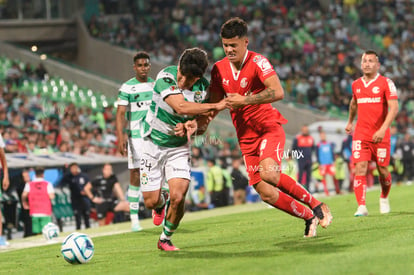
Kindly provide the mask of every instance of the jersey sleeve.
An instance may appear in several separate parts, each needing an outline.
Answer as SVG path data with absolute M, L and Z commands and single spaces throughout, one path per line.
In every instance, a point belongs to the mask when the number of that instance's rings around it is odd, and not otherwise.
M 222 81 L 223 81 L 217 66 L 215 64 L 211 72 L 211 77 L 209 89 L 209 102 L 216 102 L 220 100 L 224 97 L 225 93 L 225 92 L 222 86 Z
M 256 72 L 261 82 L 263 82 L 268 78 L 272 76 L 277 75 L 273 67 L 270 63 L 267 58 L 261 55 L 257 55 L 253 57 L 253 62 L 255 62 L 257 66 L 256 68 Z
M 5 148 L 5 144 L 1 134 L 0 135 L 0 148 Z
M 24 188 L 23 192 L 25 192 L 29 193 L 30 191 L 30 184 L 28 183 L 26 183 Z
M 120 88 L 118 94 L 117 104 L 123 106 L 128 106 L 130 101 L 130 95 L 127 91 L 127 86 L 129 85 L 123 84 Z
M 160 72 L 160 73 L 157 77 L 154 88 L 154 92 L 161 95 L 161 97 L 163 100 L 170 95 L 177 94 L 182 94 L 182 91 L 179 89 L 177 84 L 172 74 L 171 74 L 167 72 Z
M 53 194 L 54 192 L 54 188 L 52 184 L 53 183 L 48 182 L 47 189 L 48 194 Z
M 385 94 L 387 100 L 399 99 L 398 98 L 397 89 L 394 83 L 391 79 L 387 78 L 386 79 L 386 83 L 385 87 L 386 91 Z

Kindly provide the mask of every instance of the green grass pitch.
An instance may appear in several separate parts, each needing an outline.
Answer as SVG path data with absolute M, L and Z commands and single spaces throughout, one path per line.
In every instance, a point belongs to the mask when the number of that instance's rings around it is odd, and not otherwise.
M 95 255 L 89 263 L 81 265 L 69 265 L 60 254 L 60 244 L 33 247 L 0 253 L 0 274 L 169 274 L 396 274 L 414 274 L 414 186 L 393 186 L 390 194 L 391 214 L 379 215 L 379 190 L 374 190 L 367 193 L 368 217 L 352 217 L 357 207 L 353 194 L 323 199 L 329 205 L 334 216 L 333 224 L 327 229 L 318 228 L 318 237 L 311 239 L 303 239 L 304 222 L 263 204 L 236 206 L 194 213 L 187 213 L 179 228 L 173 238 L 173 242 L 182 251 L 166 252 L 157 250 L 156 245 L 161 229 L 151 226 L 151 220 L 143 220 L 144 231 L 133 233 L 129 232 L 129 223 L 119 224 L 82 231 L 93 237 L 95 248 Z M 27 240 L 17 240 L 11 243 L 15 246 L 27 242 L 43 242 L 41 235 Z M 70 233 L 60 233 L 62 239 Z

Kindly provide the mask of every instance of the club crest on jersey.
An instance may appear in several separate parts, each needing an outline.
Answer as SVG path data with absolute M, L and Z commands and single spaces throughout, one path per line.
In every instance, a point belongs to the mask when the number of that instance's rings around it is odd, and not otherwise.
M 379 87 L 376 86 L 372 88 L 372 93 L 377 94 L 381 91 L 380 90 Z
M 258 55 L 257 55 L 253 58 L 253 62 L 257 63 L 258 62 L 262 60 L 262 56 Z
M 356 93 L 360 93 L 360 89 L 358 88 L 356 91 Z
M 246 88 L 248 84 L 247 78 L 245 77 L 241 80 L 240 85 L 241 88 Z
M 170 90 L 173 91 L 177 90 L 179 88 L 177 86 L 173 85 L 174 86 L 170 86 Z
M 199 103 L 203 102 L 202 101 L 202 95 L 201 91 L 195 91 L 194 96 L 194 102 Z
M 229 80 L 227 80 L 224 78 L 223 77 L 222 84 L 228 86 L 229 86 Z
M 148 184 L 148 175 L 146 173 L 142 173 L 140 182 L 143 186 L 144 185 Z

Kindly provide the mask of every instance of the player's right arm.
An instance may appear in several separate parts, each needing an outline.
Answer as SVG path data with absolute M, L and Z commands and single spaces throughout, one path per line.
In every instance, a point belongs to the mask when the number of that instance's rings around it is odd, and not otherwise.
M 352 97 L 349 107 L 349 111 L 348 120 L 347 124 L 345 128 L 346 133 L 349 134 L 352 132 L 353 122 L 357 114 L 357 103 L 354 97 Z
M 126 155 L 127 151 L 126 146 L 126 142 L 124 138 L 124 134 L 123 132 L 125 121 L 126 106 L 118 105 L 116 115 L 116 132 L 118 143 L 118 150 L 121 155 Z
M 126 141 L 124 138 L 125 118 L 125 114 L 130 103 L 130 95 L 127 91 L 126 84 L 123 84 L 120 89 L 118 95 L 117 103 L 118 103 L 117 107 L 116 118 L 116 133 L 118 144 L 117 143 L 119 153 L 123 156 L 127 154 Z
M 25 210 L 29 209 L 28 198 L 30 187 L 29 183 L 27 183 L 26 182 L 25 187 L 22 193 L 21 197 L 22 201 L 22 205 Z

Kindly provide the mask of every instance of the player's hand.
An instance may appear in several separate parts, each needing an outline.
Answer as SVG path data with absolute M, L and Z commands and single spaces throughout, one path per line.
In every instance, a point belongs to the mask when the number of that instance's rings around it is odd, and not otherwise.
M 29 206 L 28 202 L 24 201 L 22 201 L 22 205 L 24 209 L 29 210 Z
M 218 112 L 223 110 L 227 108 L 231 108 L 231 106 L 227 100 L 228 99 L 222 99 L 220 102 L 216 103 L 215 111 L 216 110 Z
M 118 151 L 122 156 L 126 156 L 127 154 L 127 145 L 124 139 L 122 138 L 120 139 L 118 139 Z
M 241 108 L 245 106 L 246 106 L 245 100 L 245 96 L 243 96 L 237 93 L 230 93 L 226 96 L 228 97 L 225 99 L 230 106 L 230 108 L 235 109 Z
M 183 123 L 177 123 L 174 129 L 174 134 L 179 137 L 184 137 L 186 133 L 186 130 Z
M 8 189 L 10 182 L 9 184 L 9 180 L 8 176 L 5 176 L 3 179 L 3 180 L 2 184 L 3 188 L 4 191 Z
M 351 134 L 352 132 L 353 124 L 351 123 L 347 123 L 346 128 L 345 126 L 345 131 L 347 134 Z
M 382 142 L 383 139 L 385 135 L 385 132 L 387 131 L 380 129 L 379 130 L 375 132 L 372 138 L 372 140 L 374 143 L 378 143 Z
M 191 140 L 191 136 L 197 131 L 197 121 L 195 120 L 190 120 L 186 122 L 185 121 L 184 127 L 186 131 L 188 141 L 189 140 Z

